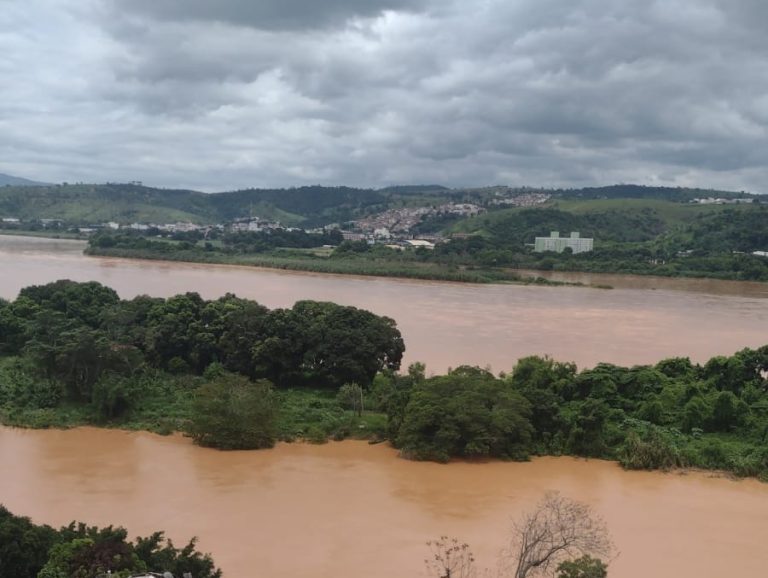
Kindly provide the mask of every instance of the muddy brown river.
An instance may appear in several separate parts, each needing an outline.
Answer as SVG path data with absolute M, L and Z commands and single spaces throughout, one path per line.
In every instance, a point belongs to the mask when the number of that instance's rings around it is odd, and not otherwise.
M 390 447 L 351 441 L 324 445 L 282 444 L 270 451 L 225 453 L 193 447 L 185 438 L 84 428 L 68 431 L 27 431 L 0 427 L 0 501 L 13 511 L 56 526 L 78 518 L 98 525 L 123 524 L 135 535 L 164 528 L 177 543 L 197 534 L 201 548 L 212 553 L 228 578 L 380 578 L 425 576 L 426 541 L 446 533 L 471 543 L 481 566 L 494 567 L 512 521 L 550 489 L 592 505 L 606 520 L 620 555 L 610 565 L 610 576 L 622 578 L 679 578 L 766 577 L 768 566 L 768 485 L 753 480 L 733 481 L 701 473 L 677 474 L 626 472 L 610 462 L 545 457 L 528 463 L 415 463 L 399 459 Z M 22 287 L 64 278 L 101 281 L 125 298 L 144 293 L 160 297 L 193 290 L 210 299 L 231 291 L 273 307 L 292 305 L 298 299 L 333 300 L 394 317 L 405 337 L 408 361 L 423 360 L 434 373 L 466 362 L 508 370 L 523 355 L 546 354 L 584 366 L 601 361 L 635 365 L 681 354 L 699 360 L 768 342 L 768 284 L 582 275 L 557 277 L 614 285 L 616 289 L 474 285 L 296 273 L 234 267 L 89 258 L 81 254 L 83 243 L 0 236 L 0 297 L 13 299 Z
M 688 356 L 697 361 L 768 343 L 768 284 L 584 274 L 549 274 L 557 279 L 614 285 L 615 289 L 505 285 L 479 285 L 289 272 L 252 268 L 85 257 L 82 253 L 83 242 L 0 236 L 0 298 L 13 299 L 22 287 L 65 278 L 81 281 L 95 280 L 114 288 L 124 299 L 140 294 L 166 296 L 194 290 L 206 298 L 215 298 L 229 292 L 258 301 L 269 307 L 288 307 L 300 299 L 326 300 L 359 307 L 394 318 L 403 334 L 407 348 L 404 363 L 424 361 L 429 371 L 438 373 L 462 364 L 489 365 L 496 371 L 509 370 L 520 356 L 547 354 L 561 361 L 575 361 L 581 368 L 603 361 L 626 365 L 653 363 L 665 357 Z
M 512 521 L 550 489 L 590 504 L 606 521 L 620 555 L 610 565 L 610 576 L 621 578 L 764 578 L 768 567 L 768 485 L 753 480 L 733 481 L 695 472 L 686 475 L 622 471 L 615 463 L 567 458 L 539 458 L 529 463 L 437 464 L 402 461 L 390 447 L 351 441 L 323 445 L 281 444 L 274 450 L 250 452 L 222 452 L 197 448 L 183 438 L 85 428 L 67 431 L 28 431 L 0 427 L 0 498 L 11 510 L 51 524 L 65 524 L 75 518 L 102 525 L 118 523 L 141 535 L 163 527 L 178 543 L 192 535 L 199 536 L 201 549 L 212 552 L 228 578 L 381 578 L 426 576 L 424 561 L 429 552 L 424 543 L 445 533 L 471 543 L 480 564 L 494 567 Z

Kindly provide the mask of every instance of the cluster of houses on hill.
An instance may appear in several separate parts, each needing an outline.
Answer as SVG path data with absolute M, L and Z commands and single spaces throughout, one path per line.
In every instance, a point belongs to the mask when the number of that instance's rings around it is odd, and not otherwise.
M 696 198 L 691 201 L 691 203 L 705 205 L 709 205 L 714 204 L 718 205 L 731 204 L 751 204 L 756 201 L 752 198 L 721 198 L 707 197 L 705 198 Z
M 398 234 L 407 234 L 415 227 L 427 219 L 451 215 L 461 217 L 475 216 L 486 211 L 483 207 L 471 203 L 450 203 L 438 206 L 416 207 L 407 207 L 392 209 L 351 222 L 353 231 L 365 234 L 372 234 L 377 239 L 387 239 Z
M 521 193 L 511 197 L 507 197 L 497 198 L 490 201 L 490 205 L 503 205 L 513 207 L 535 207 L 544 204 L 551 198 L 551 194 L 538 192 L 529 192 L 525 193 Z

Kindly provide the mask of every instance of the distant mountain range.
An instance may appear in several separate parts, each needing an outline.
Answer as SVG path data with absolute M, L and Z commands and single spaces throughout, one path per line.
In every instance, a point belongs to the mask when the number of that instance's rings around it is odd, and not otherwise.
M 348 221 L 390 209 L 424 206 L 437 206 L 447 203 L 473 203 L 491 207 L 497 199 L 537 191 L 547 193 L 552 201 L 597 202 L 601 200 L 636 199 L 685 203 L 697 198 L 717 197 L 726 198 L 754 198 L 750 194 L 714 190 L 617 185 L 606 187 L 561 190 L 519 189 L 500 187 L 450 189 L 436 185 L 390 187 L 376 190 L 345 187 L 325 187 L 317 186 L 281 189 L 254 189 L 217 193 L 154 188 L 132 183 L 37 185 L 27 179 L 19 179 L 22 183 L 10 184 L 7 175 L 0 176 L 0 204 L 0 217 L 31 219 L 61 219 L 69 223 L 91 224 L 112 221 L 123 223 L 140 222 L 164 223 L 182 221 L 201 223 L 218 223 L 248 217 L 277 220 L 287 226 L 301 226 L 307 228 Z
M 40 182 L 27 179 L 6 174 L 0 172 L 0 186 L 47 186 L 49 183 Z

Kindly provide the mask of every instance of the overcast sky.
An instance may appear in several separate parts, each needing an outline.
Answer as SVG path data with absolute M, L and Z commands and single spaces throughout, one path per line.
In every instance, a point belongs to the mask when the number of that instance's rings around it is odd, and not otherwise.
M 768 1 L 761 0 L 0 0 L 0 172 L 46 181 L 93 182 L 140 180 L 147 184 L 214 191 L 245 187 L 286 187 L 320 183 L 375 187 L 397 184 L 580 186 L 627 182 L 768 191 Z

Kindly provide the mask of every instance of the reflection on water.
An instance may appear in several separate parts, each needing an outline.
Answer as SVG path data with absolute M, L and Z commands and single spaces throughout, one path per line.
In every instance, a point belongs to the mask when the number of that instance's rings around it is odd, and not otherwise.
M 280 444 L 275 449 L 256 452 L 221 452 L 194 447 L 186 438 L 84 428 L 66 431 L 26 431 L 0 427 L 0 462 L 5 465 L 0 482 L 0 500 L 11 510 L 54 525 L 65 524 L 75 518 L 98 524 L 123 524 L 137 535 L 164 528 L 178 544 L 194 534 L 200 537 L 200 548 L 212 552 L 228 578 L 257 577 L 381 578 L 423 576 L 424 542 L 445 533 L 469 541 L 481 562 L 491 566 L 504 545 L 510 523 L 551 488 L 590 504 L 605 518 L 621 555 L 612 564 L 611 575 L 627 578 L 692 578 L 732 576 L 763 576 L 768 563 L 768 485 L 751 480 L 737 482 L 696 473 L 686 475 L 623 471 L 614 463 L 563 458 L 541 458 L 528 463 L 440 464 L 409 462 L 398 458 L 390 447 L 351 441 L 324 445 Z
M 239 267 L 95 258 L 81 255 L 82 242 L 0 236 L 0 297 L 13 299 L 22 287 L 67 278 L 82 281 L 95 280 L 115 288 L 124 298 L 142 294 L 166 296 L 193 290 L 210 299 L 230 291 L 272 307 L 286 307 L 301 299 L 327 300 L 368 309 L 395 319 L 406 340 L 406 363 L 418 360 L 426 362 L 429 371 L 438 372 L 463 364 L 490 365 L 495 371 L 509 370 L 521 356 L 547 354 L 559 360 L 570 360 L 584 367 L 603 361 L 626 365 L 651 363 L 670 356 L 689 356 L 697 361 L 768 343 L 768 284 L 731 282 L 569 274 L 568 279 L 612 284 L 620 289 L 604 290 L 585 288 L 463 284 L 289 272 Z

